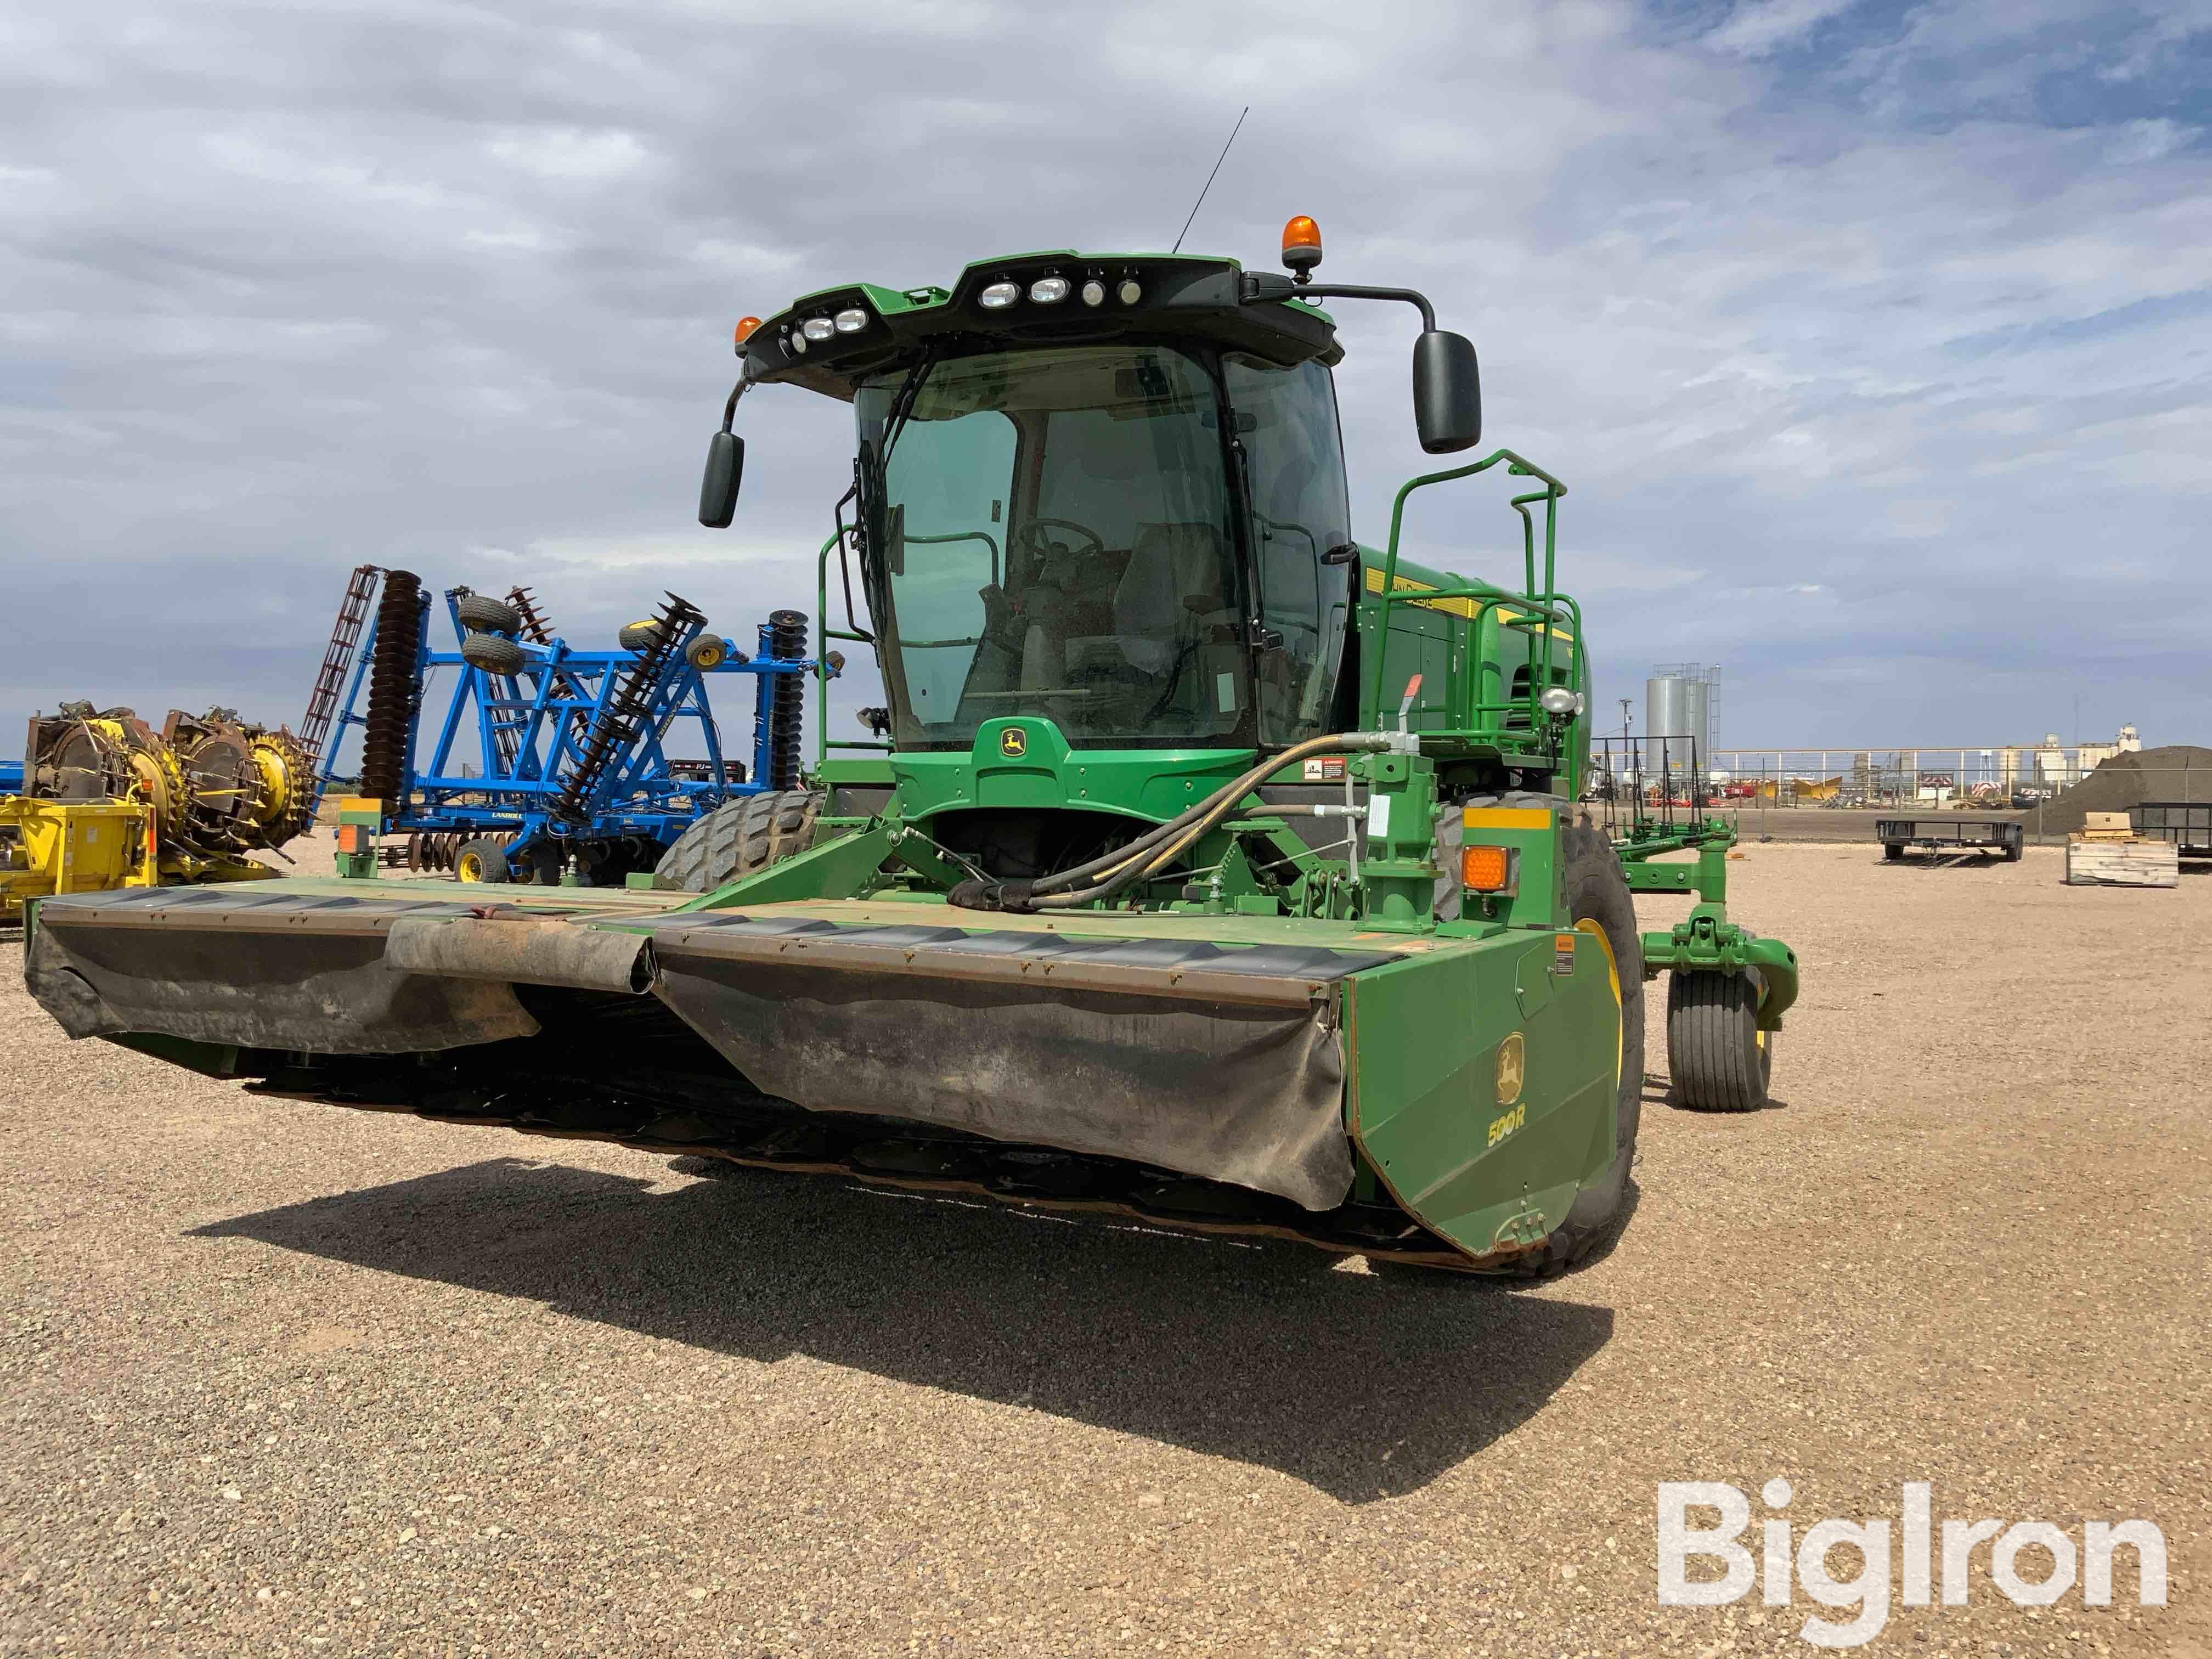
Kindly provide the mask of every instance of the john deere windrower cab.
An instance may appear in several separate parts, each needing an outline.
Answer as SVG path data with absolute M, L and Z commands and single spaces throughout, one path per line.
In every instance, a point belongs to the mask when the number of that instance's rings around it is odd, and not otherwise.
M 54 897 L 40 905 L 26 965 L 33 991 L 74 1036 L 100 1035 L 270 1094 L 593 1138 L 1195 1228 L 1277 1234 L 1383 1258 L 1522 1271 L 1571 1261 L 1618 1213 L 1638 1130 L 1644 1071 L 1645 957 L 1620 864 L 1604 833 L 1580 815 L 1589 664 L 1580 611 L 1553 582 L 1559 480 L 1506 448 L 1407 483 L 1380 547 L 1353 538 L 1331 374 L 1343 354 L 1321 299 L 1404 301 L 1419 310 L 1413 400 L 1425 450 L 1467 452 L 1481 434 L 1474 351 L 1413 291 L 1316 283 L 1319 234 L 1302 218 L 1287 228 L 1283 277 L 1216 258 L 1040 252 L 971 264 L 949 289 L 839 286 L 738 330 L 742 376 L 711 447 L 700 519 L 730 523 L 741 475 L 740 397 L 789 385 L 852 403 L 859 431 L 852 483 L 822 555 L 815 673 L 825 697 L 847 646 L 873 647 L 884 692 L 861 738 L 825 738 L 805 787 L 731 803 L 626 889 L 503 890 L 495 904 L 440 884 L 268 882 L 247 890 Z M 1698 985 L 1673 1060 L 1686 1103 L 1729 1105 L 1765 1091 L 1765 1044 L 1796 990 L 1791 952 L 1725 923 L 1667 957 Z M 1512 479 L 1517 586 L 1418 566 L 1399 553 L 1406 503 L 1418 489 Z

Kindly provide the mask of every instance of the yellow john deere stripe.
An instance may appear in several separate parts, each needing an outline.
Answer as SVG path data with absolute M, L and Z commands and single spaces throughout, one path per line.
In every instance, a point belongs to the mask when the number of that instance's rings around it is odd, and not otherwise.
M 1480 808 L 1468 807 L 1462 810 L 1462 824 L 1467 830 L 1548 831 L 1553 826 L 1553 812 L 1548 809 Z
M 1474 618 L 1478 602 L 1469 598 L 1449 597 L 1437 599 L 1414 599 L 1411 603 L 1470 619 Z M 1504 624 L 1539 630 L 1542 626 L 1542 619 L 1508 605 L 1495 606 L 1493 613 Z M 1435 592 L 1435 586 L 1400 574 L 1395 580 L 1393 592 Z M 1370 594 L 1382 592 L 1382 571 L 1370 566 L 1365 572 L 1366 588 Z M 1554 624 L 1551 635 L 1557 640 L 1572 640 L 1573 634 Z

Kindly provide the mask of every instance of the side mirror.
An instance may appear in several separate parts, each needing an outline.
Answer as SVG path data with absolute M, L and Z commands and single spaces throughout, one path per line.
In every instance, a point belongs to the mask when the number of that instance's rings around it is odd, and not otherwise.
M 744 455 L 743 440 L 726 428 L 713 435 L 703 477 L 698 514 L 699 522 L 706 527 L 722 528 L 731 525 L 741 481 Z
M 1462 335 L 1431 329 L 1417 337 L 1413 361 L 1413 391 L 1418 433 L 1422 448 L 1428 453 L 1446 453 L 1465 450 L 1479 443 L 1481 434 L 1481 409 L 1478 361 L 1474 343 Z

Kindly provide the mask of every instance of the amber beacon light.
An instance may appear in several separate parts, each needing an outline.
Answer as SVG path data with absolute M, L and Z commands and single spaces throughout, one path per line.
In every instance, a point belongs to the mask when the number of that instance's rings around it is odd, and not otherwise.
M 1322 256 L 1322 238 L 1316 222 L 1310 216 L 1301 215 L 1291 217 L 1285 224 L 1282 238 L 1281 258 L 1284 265 L 1297 274 L 1300 281 L 1306 280 L 1307 275 L 1321 263 Z

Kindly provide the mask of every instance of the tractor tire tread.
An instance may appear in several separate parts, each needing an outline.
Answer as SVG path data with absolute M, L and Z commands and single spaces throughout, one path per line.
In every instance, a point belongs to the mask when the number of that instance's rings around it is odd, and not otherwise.
M 490 674 L 510 676 L 520 672 L 528 661 L 527 653 L 519 642 L 495 634 L 472 630 L 465 635 L 459 653 L 469 665 Z
M 507 862 L 507 842 L 498 837 L 480 837 L 464 841 L 453 850 L 452 867 L 458 872 L 465 859 L 475 854 L 482 873 L 477 879 L 483 884 L 503 884 L 512 882 L 512 872 Z
M 1755 981 L 1742 973 L 1676 972 L 1669 975 L 1668 1029 L 1670 1067 L 1680 1103 L 1691 1109 L 1711 1112 L 1747 1112 L 1759 1109 L 1766 1101 L 1771 1066 L 1771 1039 L 1760 1042 L 1757 1025 L 1758 990 Z
M 710 891 L 805 851 L 812 844 L 816 823 L 826 799 L 823 791 L 768 791 L 726 803 L 686 829 L 659 860 L 654 872 L 659 883 L 694 892 Z
M 513 635 L 519 631 L 522 622 L 521 612 L 514 605 L 484 594 L 469 593 L 459 598 L 455 603 L 455 612 L 460 623 L 467 629 L 495 635 Z

